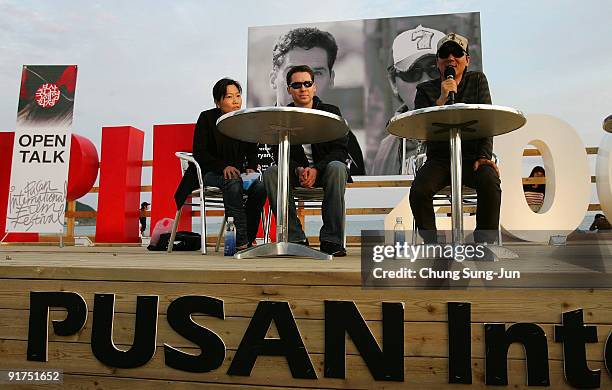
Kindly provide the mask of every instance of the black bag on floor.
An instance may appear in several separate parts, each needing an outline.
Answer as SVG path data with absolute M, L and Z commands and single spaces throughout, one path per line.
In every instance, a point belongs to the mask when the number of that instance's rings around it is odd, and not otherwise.
M 201 235 L 197 233 L 185 231 L 178 231 L 176 234 L 173 247 L 173 251 L 193 251 L 201 249 Z M 159 240 L 156 245 L 149 245 L 146 249 L 153 251 L 166 251 L 168 247 L 169 241 L 171 234 L 169 233 L 164 233 L 160 235 Z

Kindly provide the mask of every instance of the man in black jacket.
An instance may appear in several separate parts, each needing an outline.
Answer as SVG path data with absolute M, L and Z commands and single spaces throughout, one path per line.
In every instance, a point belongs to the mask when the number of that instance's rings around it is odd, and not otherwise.
M 441 76 L 446 68 L 452 66 L 455 70 L 455 77 L 444 80 L 440 77 L 418 85 L 415 100 L 415 109 L 446 105 L 450 92 L 455 92 L 455 102 L 474 104 L 492 104 L 487 79 L 482 72 L 467 72 L 469 62 L 468 39 L 455 33 L 449 33 L 437 43 L 437 66 Z M 462 141 L 462 172 L 463 184 L 475 189 L 478 197 L 475 238 L 478 242 L 493 242 L 498 229 L 501 199 L 501 191 L 498 167 L 492 160 L 493 139 L 490 137 L 471 141 Z M 450 184 L 450 162 L 449 141 L 445 142 L 426 142 L 427 161 L 419 170 L 412 185 L 409 198 L 416 225 L 425 241 L 432 242 L 436 240 L 436 228 L 432 202 L 434 195 L 441 189 Z
M 346 165 L 348 136 L 344 136 L 335 140 L 323 143 L 304 145 L 292 145 L 290 153 L 290 187 L 297 185 L 306 188 L 311 188 L 317 186 L 324 187 L 324 196 L 322 210 L 323 225 L 320 231 L 321 251 L 336 256 L 346 256 L 346 251 L 343 245 L 344 235 L 344 197 L 346 184 L 349 177 L 348 169 Z M 340 110 L 335 106 L 323 103 L 319 98 L 315 96 L 316 88 L 313 69 L 305 65 L 299 65 L 291 68 L 287 74 L 287 89 L 294 101 L 289 106 L 317 109 L 341 116 Z M 296 215 L 295 202 L 289 201 L 289 241 L 308 244 L 300 222 Z M 271 204 L 276 206 L 278 176 L 277 165 L 267 169 L 264 173 L 264 182 Z

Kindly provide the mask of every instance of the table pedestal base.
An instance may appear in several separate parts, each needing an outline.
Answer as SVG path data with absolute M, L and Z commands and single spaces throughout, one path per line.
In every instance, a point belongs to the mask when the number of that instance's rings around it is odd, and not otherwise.
M 275 243 L 270 243 L 246 249 L 236 253 L 234 257 L 237 259 L 243 259 L 259 257 L 277 257 L 290 256 L 311 258 L 321 260 L 332 260 L 333 256 L 327 254 L 312 248 L 299 244 L 288 242 L 279 242 Z
M 515 252 L 503 246 L 489 244 L 484 247 L 487 254 L 492 256 L 494 262 L 501 259 L 515 259 L 519 257 Z M 484 256 L 487 257 L 489 256 Z

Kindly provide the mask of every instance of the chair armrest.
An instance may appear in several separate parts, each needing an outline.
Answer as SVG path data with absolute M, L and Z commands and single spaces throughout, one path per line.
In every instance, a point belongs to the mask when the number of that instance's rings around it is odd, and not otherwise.
M 186 152 L 176 152 L 175 155 L 177 157 L 181 160 L 190 163 L 194 164 L 196 168 L 197 175 L 200 187 L 200 188 L 204 188 L 202 174 L 201 169 L 198 163 L 195 158 L 194 158 L 192 153 Z M 184 169 L 183 171 L 183 172 L 187 169 Z

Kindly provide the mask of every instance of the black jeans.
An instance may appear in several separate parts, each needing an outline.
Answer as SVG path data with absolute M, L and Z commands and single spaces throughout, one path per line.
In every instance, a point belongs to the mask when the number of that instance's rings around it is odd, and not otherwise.
M 236 228 L 236 246 L 239 247 L 254 241 L 256 237 L 260 222 L 261 214 L 266 198 L 266 193 L 264 183 L 258 180 L 253 182 L 246 192 L 247 200 L 243 205 L 243 183 L 240 178 L 227 180 L 220 174 L 212 172 L 207 172 L 203 178 L 204 185 L 218 187 L 222 190 L 225 212 L 226 217 L 233 217 Z
M 494 242 L 498 231 L 501 199 L 500 178 L 492 167 L 480 165 L 477 171 L 473 170 L 474 161 L 468 160 L 462 160 L 462 176 L 463 184 L 476 190 L 477 196 L 476 229 L 474 236 L 477 242 Z M 419 232 L 426 242 L 434 242 L 436 238 L 436 232 L 435 217 L 433 209 L 433 197 L 438 191 L 451 184 L 450 171 L 450 160 L 440 159 L 428 159 L 419 170 L 411 187 L 409 198 L 411 209 Z

